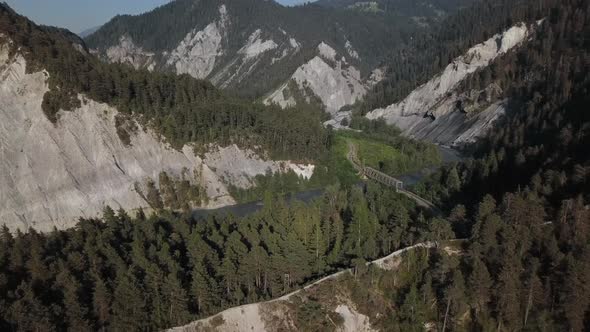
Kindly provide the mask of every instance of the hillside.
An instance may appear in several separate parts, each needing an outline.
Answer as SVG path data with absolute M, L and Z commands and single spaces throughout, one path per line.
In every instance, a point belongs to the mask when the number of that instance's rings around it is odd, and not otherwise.
M 376 81 L 371 76 L 389 50 L 406 41 L 417 31 L 425 29 L 425 24 L 417 21 L 409 8 L 392 13 L 370 13 L 323 7 L 314 4 L 292 7 L 284 7 L 272 1 L 252 0 L 201 1 L 181 0 L 172 2 L 143 15 L 116 17 L 87 39 L 88 45 L 106 61 L 126 63 L 138 68 L 188 74 L 197 78 L 206 78 L 219 87 L 250 97 L 266 97 L 273 92 L 280 95 L 293 78 L 300 86 L 284 98 L 287 102 L 274 98 L 274 102 L 284 105 L 293 105 L 296 95 L 301 94 L 309 100 L 317 96 L 332 113 L 341 107 L 355 103 Z M 437 21 L 456 10 L 454 2 L 445 6 L 446 11 L 430 11 L 422 13 L 424 20 Z M 318 82 L 327 83 L 318 89 Z M 337 100 L 330 104 L 329 98 Z
M 590 10 L 589 1 L 540 2 L 547 11 L 547 17 L 530 25 L 536 31 L 526 37 L 527 42 L 496 59 L 493 66 L 479 68 L 455 86 L 459 89 L 481 89 L 493 82 L 506 91 L 503 96 L 511 98 L 511 112 L 474 146 L 475 158 L 464 163 L 447 167 L 415 188 L 422 196 L 434 198 L 447 211 L 445 221 L 458 237 L 467 238 L 463 247 L 416 257 L 393 273 L 370 270 L 360 280 L 328 281 L 287 299 L 227 310 L 218 315 L 177 329 L 187 331 L 219 327 L 229 329 L 237 326 L 246 329 L 253 325 L 268 330 L 292 329 L 327 330 L 484 330 L 558 330 L 585 331 L 589 329 L 590 288 L 586 286 L 590 280 L 590 183 L 588 175 L 589 157 L 588 152 L 590 119 L 587 112 L 590 64 L 588 54 L 590 46 L 578 37 L 588 33 Z M 508 32 L 494 37 L 494 54 L 502 48 Z M 277 327 L 276 312 L 293 325 Z M 440 96 L 432 93 L 415 100 L 428 103 Z M 514 29 L 526 32 L 526 25 L 516 25 Z M 443 81 L 437 75 L 435 85 Z M 454 96 L 442 93 L 443 99 Z M 508 38 L 517 43 L 520 38 Z M 304 320 L 314 325 L 302 325 Z
M 419 268 L 420 260 L 431 254 L 448 255 L 459 253 L 453 242 L 435 249 L 435 243 L 422 243 L 399 250 L 383 258 L 370 262 L 360 271 L 346 270 L 330 275 L 293 292 L 274 300 L 235 307 L 224 311 L 216 315 L 168 330 L 172 332 L 186 332 L 211 330 L 236 331 L 254 330 L 259 331 L 310 331 L 314 330 L 331 331 L 374 331 L 384 323 L 383 317 L 392 314 L 393 307 L 384 295 L 371 299 L 372 304 L 363 302 L 362 293 L 382 294 L 383 290 L 396 292 L 406 287 L 407 277 L 411 275 L 404 267 Z M 364 280 L 370 277 L 374 282 L 372 287 L 368 287 Z M 392 280 L 398 285 L 388 289 Z M 377 308 L 373 304 L 377 304 L 381 307 Z
M 164 207 L 178 209 L 190 207 L 220 207 L 235 202 L 228 191 L 228 186 L 251 188 L 255 176 L 275 172 L 287 172 L 314 169 L 308 164 L 328 149 L 327 133 L 320 125 L 321 115 L 311 111 L 277 112 L 270 108 L 226 96 L 208 83 L 185 76 L 164 75 L 132 70 L 126 66 L 104 64 L 89 53 L 82 40 L 67 31 L 37 26 L 1 4 L 0 11 L 0 118 L 3 124 L 0 128 L 1 184 L 4 189 L 0 195 L 0 217 L 12 229 L 28 230 L 30 226 L 42 231 L 73 226 L 80 216 L 95 217 L 108 205 L 129 210 L 140 208 L 158 209 Z M 287 161 L 273 161 L 270 157 L 305 161 L 300 165 Z M 290 121 L 288 128 L 279 129 L 287 117 Z M 294 136 L 305 135 L 305 140 Z
M 478 138 L 487 134 L 494 126 L 498 119 L 505 115 L 508 101 L 504 99 L 505 95 L 501 87 L 495 82 L 490 82 L 480 90 L 474 89 L 465 91 L 461 83 L 478 70 L 484 69 L 494 64 L 496 59 L 521 46 L 525 47 L 536 30 L 537 24 L 528 25 L 520 23 L 480 44 L 474 46 L 447 66 L 444 71 L 413 91 L 403 100 L 385 108 L 373 110 L 365 116 L 370 119 L 384 118 L 387 123 L 396 125 L 408 136 L 418 139 L 430 141 L 445 145 L 460 146 L 470 143 L 475 143 Z

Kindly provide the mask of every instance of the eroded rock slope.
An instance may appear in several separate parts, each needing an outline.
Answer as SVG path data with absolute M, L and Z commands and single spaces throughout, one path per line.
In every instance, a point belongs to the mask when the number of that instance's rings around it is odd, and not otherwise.
M 459 84 L 476 71 L 489 65 L 497 58 L 503 55 L 527 41 L 528 36 L 533 32 L 533 27 L 520 23 L 505 31 L 494 36 L 488 40 L 471 48 L 463 55 L 457 58 L 446 67 L 444 71 L 408 95 L 404 100 L 381 109 L 377 109 L 367 114 L 367 118 L 371 119 L 384 118 L 387 123 L 396 125 L 408 136 L 418 139 L 426 140 L 445 145 L 456 146 L 472 142 L 477 138 L 485 134 L 506 111 L 506 100 L 502 99 L 502 89 L 493 82 L 483 90 L 462 91 Z
M 317 48 L 317 55 L 297 69 L 290 79 L 264 100 L 268 104 L 275 103 L 284 108 L 296 105 L 301 99 L 310 104 L 315 100 L 319 101 L 326 110 L 334 116 L 342 107 L 353 104 L 363 98 L 369 88 L 380 80 L 377 75 L 372 75 L 370 80 L 363 79 L 359 70 L 349 63 L 345 56 L 339 56 L 337 52 L 325 42 L 321 42 Z M 347 49 L 351 57 L 358 57 L 358 53 L 353 49 L 351 43 L 347 42 Z

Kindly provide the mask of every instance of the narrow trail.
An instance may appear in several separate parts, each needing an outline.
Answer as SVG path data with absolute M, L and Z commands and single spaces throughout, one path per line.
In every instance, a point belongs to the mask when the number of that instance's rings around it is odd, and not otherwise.
M 431 210 L 439 215 L 440 210 L 431 202 L 404 188 L 402 181 L 395 178 L 370 167 L 364 167 L 358 158 L 356 145 L 350 142 L 348 143 L 349 149 L 347 157 L 352 164 L 356 171 L 368 178 L 395 189 L 399 193 L 404 195 L 412 199 L 421 207 Z

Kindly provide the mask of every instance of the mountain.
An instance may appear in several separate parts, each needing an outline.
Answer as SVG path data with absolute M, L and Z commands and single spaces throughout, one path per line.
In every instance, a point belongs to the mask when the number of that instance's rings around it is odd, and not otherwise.
M 252 0 L 199 1 L 182 0 L 172 2 L 141 16 L 117 16 L 87 39 L 88 45 L 105 61 L 127 63 L 137 68 L 188 74 L 197 78 L 206 78 L 217 86 L 245 96 L 266 98 L 267 103 L 274 102 L 285 106 L 294 104 L 296 97 L 309 102 L 318 101 L 332 113 L 345 105 L 349 105 L 360 99 L 380 77 L 373 72 L 392 48 L 410 38 L 416 31 L 424 29 L 428 22 L 437 21 L 452 11 L 450 3 L 446 12 L 425 12 L 422 20 L 416 20 L 406 9 L 390 13 L 369 13 L 324 7 L 313 4 L 293 7 L 284 7 L 272 1 Z M 296 82 L 295 91 L 284 91 L 291 82 Z
M 477 89 L 467 90 L 460 84 L 472 74 L 493 64 L 496 59 L 527 43 L 536 29 L 536 24 L 529 24 L 520 23 L 480 44 L 473 46 L 463 55 L 455 59 L 439 74 L 426 83 L 410 93 L 404 100 L 381 109 L 373 110 L 365 116 L 370 119 L 384 118 L 387 123 L 394 124 L 398 127 L 407 135 L 417 139 L 426 140 L 445 145 L 460 146 L 470 143 L 474 143 L 478 137 L 485 135 L 499 118 L 505 115 L 508 101 L 502 98 L 503 90 L 497 83 L 491 82 L 481 90 Z
M 90 54 L 83 41 L 68 31 L 35 25 L 2 3 L 0 11 L 0 119 L 3 124 L 0 128 L 0 184 L 3 189 L 0 195 L 0 219 L 12 229 L 28 230 L 30 226 L 41 231 L 74 226 L 79 216 L 99 216 L 107 205 L 128 210 L 143 208 L 156 210 L 163 207 L 182 209 L 189 207 L 217 207 L 235 203 L 227 187 L 250 188 L 255 176 L 275 172 L 298 172 L 310 176 L 313 166 L 309 164 L 325 150 L 328 133 L 321 127 L 319 114 L 307 111 L 279 112 L 271 108 L 226 96 L 208 83 L 188 77 L 136 71 L 126 66 L 105 64 Z M 299 160 L 304 164 L 297 166 L 287 159 Z M 298 122 L 303 126 L 292 132 Z
M 327 277 L 295 293 L 270 301 L 236 307 L 172 330 L 179 331 L 237 327 L 241 329 L 278 330 L 400 330 L 558 330 L 587 331 L 590 325 L 590 288 L 583 286 L 590 281 L 590 156 L 587 152 L 590 141 L 590 117 L 588 111 L 590 80 L 590 45 L 578 37 L 587 34 L 590 28 L 590 4 L 587 0 L 549 1 L 527 4 L 526 23 L 510 21 L 511 27 L 474 46 L 426 83 L 392 106 L 377 111 L 394 123 L 409 118 L 408 132 L 421 133 L 424 121 L 435 124 L 441 117 L 478 116 L 478 112 L 491 113 L 488 106 L 500 101 L 506 105 L 506 112 L 475 145 L 473 158 L 444 168 L 413 189 L 423 197 L 432 197 L 445 211 L 442 224 L 451 227 L 456 237 L 465 239 L 459 245 L 425 252 L 409 252 L 400 260 L 392 260 L 393 271 L 382 272 L 381 264 L 351 273 Z M 434 119 L 403 113 L 414 109 L 429 113 Z M 443 137 L 432 124 L 433 139 L 457 139 Z M 441 231 L 432 222 L 433 235 Z
M 462 147 L 474 142 L 495 126 L 502 115 L 510 111 L 508 94 L 511 89 L 511 81 L 503 80 L 501 85 L 490 76 L 496 75 L 498 66 L 505 59 L 527 45 L 534 36 L 543 14 L 544 7 L 529 1 L 494 3 L 487 0 L 466 7 L 441 21 L 435 28 L 418 35 L 412 41 L 400 48 L 393 50 L 384 64 L 383 79 L 378 82 L 365 95 L 364 99 L 353 108 L 354 114 L 365 116 L 370 119 L 382 119 L 400 128 L 407 136 L 449 146 Z M 474 87 L 468 83 L 481 72 L 489 74 L 485 79 L 487 85 Z
M 77 34 L 82 38 L 86 38 L 88 37 L 97 31 L 102 26 L 95 26 L 97 27 L 90 28 L 83 31 Z
M 463 7 L 474 2 L 474 0 L 448 0 L 419 2 L 408 0 L 382 0 L 370 1 L 348 0 L 319 0 L 314 3 L 320 6 L 329 8 L 346 9 L 355 11 L 376 12 L 396 13 L 411 17 L 422 18 L 441 16 L 441 17 L 455 11 L 459 8 Z

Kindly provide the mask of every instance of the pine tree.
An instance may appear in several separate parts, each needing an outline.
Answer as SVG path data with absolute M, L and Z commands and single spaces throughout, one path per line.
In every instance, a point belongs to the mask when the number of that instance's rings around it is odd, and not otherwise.
M 92 301 L 93 313 L 97 322 L 97 326 L 102 332 L 108 328 L 108 323 L 110 322 L 111 314 L 110 310 L 112 301 L 112 295 L 104 281 L 100 277 L 96 277 L 94 288 L 92 294 Z
M 115 282 L 114 299 L 112 306 L 112 313 L 113 317 L 112 324 L 110 328 L 123 331 L 128 330 L 142 330 L 146 329 L 149 322 L 145 296 L 146 295 L 138 281 L 130 272 L 120 272 Z
M 456 167 L 454 165 L 450 170 L 447 176 L 446 185 L 449 191 L 449 192 L 453 193 L 459 191 L 461 187 L 461 181 Z
M 476 315 L 480 318 L 479 315 L 485 315 L 488 311 L 488 305 L 491 299 L 492 288 L 493 282 L 485 264 L 478 256 L 474 256 L 471 261 L 472 271 L 469 277 L 468 287 L 469 293 L 471 295 Z

